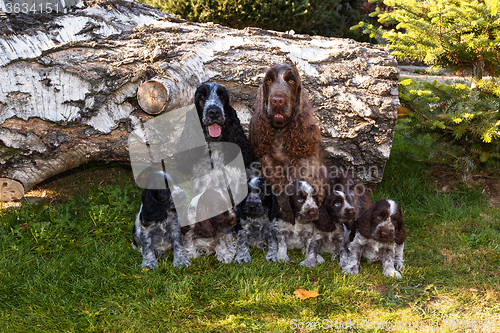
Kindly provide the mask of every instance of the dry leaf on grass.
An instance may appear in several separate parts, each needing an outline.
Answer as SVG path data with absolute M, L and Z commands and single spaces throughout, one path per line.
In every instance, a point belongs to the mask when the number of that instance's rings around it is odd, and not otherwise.
M 478 290 L 473 288 L 470 288 L 469 291 L 472 292 L 478 292 Z
M 297 297 L 298 297 L 301 299 L 314 298 L 320 295 L 315 291 L 309 291 L 302 289 L 298 289 L 293 292 Z

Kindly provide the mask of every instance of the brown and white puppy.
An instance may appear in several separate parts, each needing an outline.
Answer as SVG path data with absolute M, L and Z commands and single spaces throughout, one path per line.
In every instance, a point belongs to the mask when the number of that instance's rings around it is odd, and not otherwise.
M 393 200 L 387 199 L 376 202 L 357 219 L 353 224 L 349 239 L 348 249 L 349 251 L 349 257 L 342 269 L 345 274 L 355 274 L 359 273 L 359 266 L 361 257 L 366 257 L 369 263 L 377 261 L 382 261 L 383 275 L 393 278 L 402 279 L 400 271 L 404 269 L 403 258 L 404 243 L 406 239 L 406 232 L 400 207 Z
M 232 207 L 230 199 L 226 192 L 217 187 L 210 187 L 201 194 L 192 199 L 185 212 L 187 221 L 200 221 L 191 225 L 182 227 L 183 240 L 185 253 L 187 258 L 195 258 L 201 255 L 209 255 L 215 252 L 217 259 L 223 263 L 231 263 L 236 251 L 236 242 L 235 235 L 229 230 L 236 225 L 237 219 L 233 207 L 219 214 L 220 207 Z
M 347 239 L 349 235 L 348 230 L 352 222 L 359 217 L 361 211 L 367 209 L 371 204 L 370 196 L 363 185 L 356 183 L 349 175 L 342 175 L 331 177 L 326 190 L 327 194 L 319 210 L 319 219 L 314 221 L 315 227 L 311 244 L 308 252 L 308 256 L 304 262 L 305 266 L 312 267 L 325 261 L 318 253 L 326 252 L 332 253 L 331 260 L 333 261 L 340 256 L 340 261 L 339 265 L 343 265 L 347 260 L 348 256 L 347 251 Z
M 281 206 L 281 215 L 286 215 L 291 214 L 295 223 L 288 223 L 288 219 L 278 218 L 278 261 L 290 262 L 287 253 L 288 248 L 293 249 L 301 249 L 304 253 L 309 250 L 312 239 L 314 227 L 313 221 L 318 219 L 319 215 L 318 198 L 317 193 L 313 187 L 306 181 L 295 181 L 285 188 L 286 199 Z M 306 265 L 302 261 L 301 265 Z

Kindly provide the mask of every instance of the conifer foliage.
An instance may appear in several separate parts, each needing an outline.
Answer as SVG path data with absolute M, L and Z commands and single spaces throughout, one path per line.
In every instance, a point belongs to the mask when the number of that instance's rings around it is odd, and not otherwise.
M 351 29 L 362 28 L 364 32 L 374 36 L 378 34 L 389 43 L 395 56 L 420 61 L 430 65 L 445 66 L 451 66 L 461 69 L 477 69 L 474 76 L 478 79 L 482 78 L 481 70 L 484 64 L 489 73 L 498 75 L 498 65 L 500 61 L 500 0 L 431 0 L 422 1 L 412 0 L 385 0 L 383 4 L 390 6 L 391 10 L 385 11 L 376 10 L 369 16 L 378 16 L 378 21 L 382 24 L 395 24 L 397 29 L 384 30 L 382 26 L 376 28 L 372 25 L 362 22 Z
M 378 17 L 379 27 L 362 22 L 350 29 L 361 29 L 364 33 L 384 39 L 390 47 L 392 54 L 401 59 L 411 59 L 436 67 L 450 68 L 468 76 L 464 82 L 450 82 L 444 84 L 425 82 L 415 82 L 409 79 L 401 81 L 400 90 L 400 99 L 403 106 L 410 110 L 411 121 L 410 125 L 415 132 L 429 133 L 439 147 L 449 156 L 453 156 L 455 167 L 470 169 L 483 162 L 500 161 L 500 88 L 498 80 L 500 59 L 500 0 L 384 0 L 383 2 L 390 9 L 383 11 L 379 7 L 369 15 Z M 487 80 L 483 80 L 483 69 L 491 76 Z M 393 29 L 384 29 L 391 24 Z

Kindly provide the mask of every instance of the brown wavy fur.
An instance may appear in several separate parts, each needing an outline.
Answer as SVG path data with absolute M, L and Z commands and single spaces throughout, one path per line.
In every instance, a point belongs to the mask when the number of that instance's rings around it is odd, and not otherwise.
M 254 112 L 250 124 L 250 140 L 254 154 L 260 158 L 262 170 L 266 170 L 264 176 L 277 195 L 279 204 L 282 209 L 282 217 L 286 222 L 295 223 L 291 213 L 285 210 L 287 202 L 286 194 L 276 190 L 275 185 L 282 187 L 296 180 L 303 180 L 309 182 L 318 192 L 318 199 L 322 202 L 324 195 L 324 187 L 327 172 L 319 171 L 324 164 L 323 150 L 320 145 L 322 137 L 318 123 L 314 115 L 314 110 L 309 101 L 306 90 L 302 86 L 300 76 L 296 68 L 290 64 L 278 64 L 273 66 L 266 71 L 266 77 L 272 71 L 279 73 L 292 72 L 296 83 L 293 87 L 289 87 L 286 95 L 287 101 L 292 109 L 287 124 L 280 128 L 273 127 L 268 116 L 269 94 L 268 87 L 264 81 L 258 89 L 256 101 L 254 105 Z M 280 174 L 279 170 L 291 167 L 297 170 L 301 166 L 306 166 L 306 172 L 295 177 Z M 278 152 L 276 146 L 282 146 L 282 150 Z

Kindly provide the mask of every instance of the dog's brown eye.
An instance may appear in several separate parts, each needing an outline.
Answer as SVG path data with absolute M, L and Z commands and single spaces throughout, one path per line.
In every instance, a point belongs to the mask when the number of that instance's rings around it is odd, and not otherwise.
M 269 78 L 268 78 L 264 81 L 268 84 L 272 83 L 272 80 Z
M 198 99 L 200 100 L 198 101 L 204 101 L 205 99 L 206 98 L 202 95 L 200 95 Z
M 293 85 L 294 83 L 295 85 L 295 81 L 296 82 L 294 78 L 290 78 L 288 81 L 288 83 Z

